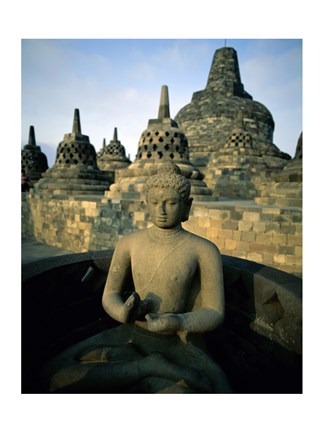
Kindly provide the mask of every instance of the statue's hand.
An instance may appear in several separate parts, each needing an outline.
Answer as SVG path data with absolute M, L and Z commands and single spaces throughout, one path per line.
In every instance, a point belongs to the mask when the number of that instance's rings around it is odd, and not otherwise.
M 163 333 L 168 334 L 174 334 L 181 330 L 183 326 L 184 322 L 184 318 L 182 314 L 168 313 L 159 314 L 157 313 L 150 313 L 145 316 L 147 323 L 149 332 L 150 331 Z
M 143 320 L 146 314 L 152 310 L 152 303 L 148 300 L 141 300 L 139 294 L 135 292 L 133 292 L 127 299 L 124 306 L 125 306 L 126 310 L 127 322 L 133 322 L 136 320 Z

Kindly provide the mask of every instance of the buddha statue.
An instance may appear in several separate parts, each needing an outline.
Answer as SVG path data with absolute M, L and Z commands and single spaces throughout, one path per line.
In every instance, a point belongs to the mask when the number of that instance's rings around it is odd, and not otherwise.
M 157 174 L 147 180 L 147 204 L 150 217 L 153 224 L 150 228 L 126 235 L 117 243 L 108 274 L 102 298 L 103 308 L 114 320 L 122 324 L 106 330 L 68 349 L 47 365 L 44 375 L 48 392 L 78 393 L 229 393 L 230 387 L 222 370 L 208 354 L 203 342 L 203 334 L 220 326 L 224 318 L 224 295 L 222 261 L 218 248 L 208 240 L 186 231 L 181 224 L 188 219 L 192 201 L 190 194 L 190 183 L 172 161 L 161 166 Z M 128 281 L 131 277 L 133 289 L 130 293 Z

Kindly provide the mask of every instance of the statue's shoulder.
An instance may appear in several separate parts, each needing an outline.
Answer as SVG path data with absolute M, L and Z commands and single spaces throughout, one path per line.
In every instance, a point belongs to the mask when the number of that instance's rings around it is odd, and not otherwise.
M 118 244 L 123 245 L 128 245 L 126 244 L 132 245 L 130 244 L 136 243 L 144 238 L 148 237 L 147 236 L 147 229 L 145 229 L 143 230 L 135 231 L 124 235 L 118 242 Z

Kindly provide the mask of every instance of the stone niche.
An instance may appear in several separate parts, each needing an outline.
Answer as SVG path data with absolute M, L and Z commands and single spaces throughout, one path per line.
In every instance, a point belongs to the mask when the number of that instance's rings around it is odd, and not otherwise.
M 302 393 L 302 282 L 299 278 L 265 266 L 233 257 L 223 256 L 223 265 L 226 306 L 225 322 L 221 328 L 206 334 L 206 343 L 210 354 L 223 369 L 228 377 L 234 393 L 240 394 L 273 393 Z M 101 304 L 102 293 L 112 257 L 113 249 L 105 251 L 66 255 L 42 260 L 35 263 L 25 264 L 22 269 L 22 393 L 44 393 L 41 383 L 40 372 L 43 364 L 65 348 L 107 329 L 119 325 L 105 313 Z

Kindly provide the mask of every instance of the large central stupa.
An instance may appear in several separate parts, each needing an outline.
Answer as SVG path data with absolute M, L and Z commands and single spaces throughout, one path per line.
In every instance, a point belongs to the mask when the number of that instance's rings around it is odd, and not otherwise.
M 237 118 L 241 117 L 245 131 L 251 138 L 255 154 L 277 158 L 282 165 L 282 159 L 287 160 L 291 157 L 281 151 L 273 144 L 274 121 L 270 112 L 262 103 L 254 101 L 251 95 L 245 91 L 241 79 L 237 54 L 234 48 L 227 47 L 216 50 L 214 55 L 205 90 L 194 92 L 191 102 L 182 108 L 174 118 L 186 135 L 189 144 L 190 158 L 193 164 L 204 172 L 211 158 L 211 154 L 223 149 L 236 126 Z

